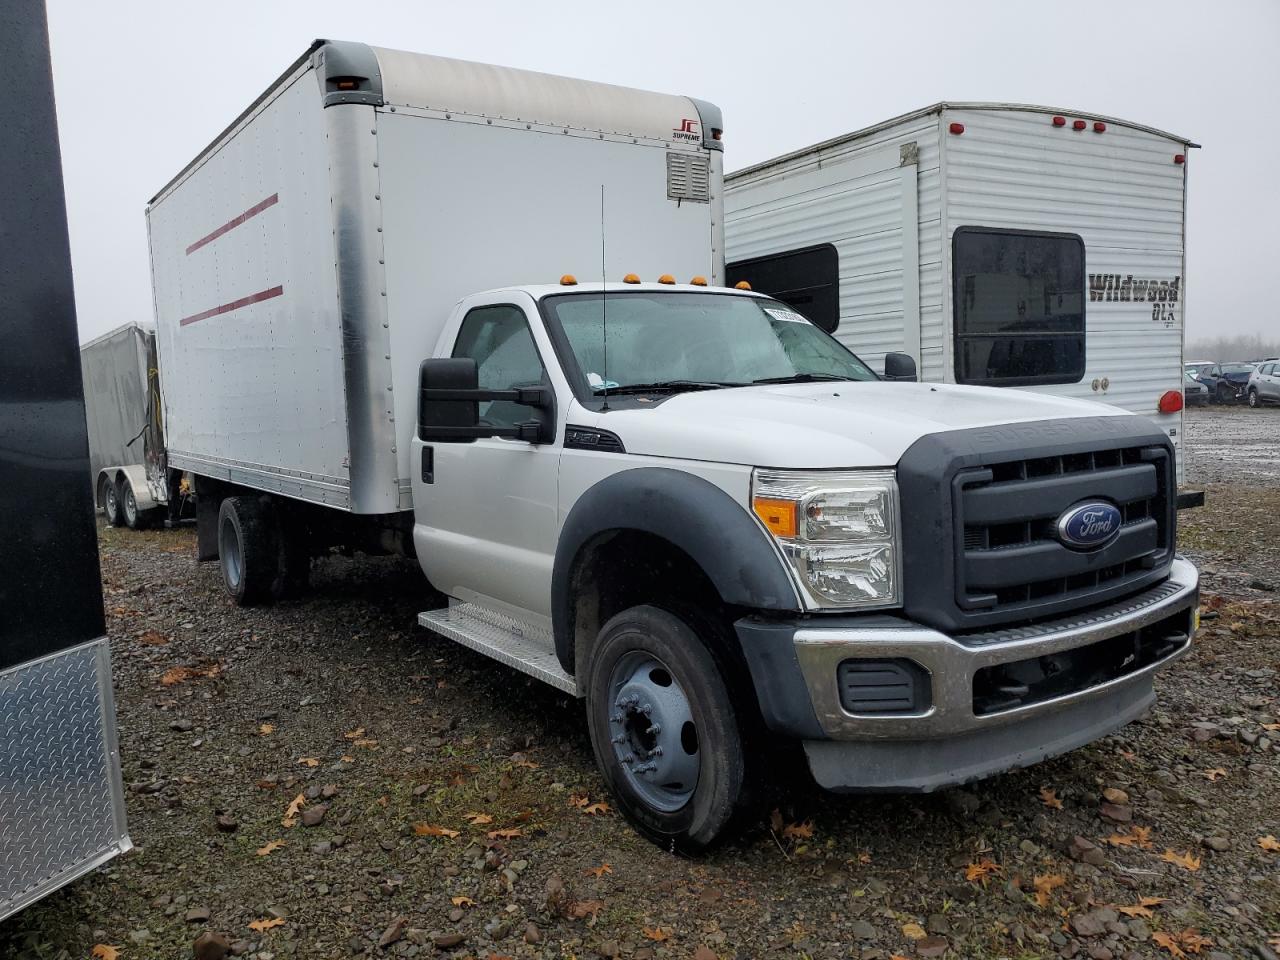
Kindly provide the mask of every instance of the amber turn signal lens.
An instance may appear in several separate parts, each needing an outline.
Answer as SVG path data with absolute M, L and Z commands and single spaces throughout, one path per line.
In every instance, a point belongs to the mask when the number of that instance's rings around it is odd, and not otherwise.
M 761 497 L 756 497 L 753 501 L 753 509 L 765 525 L 775 536 L 783 538 L 794 538 L 797 530 L 797 504 L 793 501 Z

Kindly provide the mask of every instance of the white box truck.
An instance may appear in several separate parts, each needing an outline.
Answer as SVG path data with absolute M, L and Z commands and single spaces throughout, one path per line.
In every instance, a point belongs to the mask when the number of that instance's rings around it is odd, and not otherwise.
M 1180 459 L 1185 289 L 1185 224 L 1188 139 L 1135 123 L 1078 111 L 998 103 L 942 103 L 736 171 L 726 177 L 726 235 L 729 275 L 793 304 L 874 365 L 888 352 L 903 351 L 917 359 L 922 379 L 933 382 L 1019 387 L 1058 396 L 1094 399 L 1152 417 L 1172 439 Z
M 331 544 L 395 547 L 414 554 L 425 572 L 423 626 L 584 699 L 596 759 L 621 811 L 644 833 L 666 847 L 698 851 L 732 832 L 763 774 L 766 736 L 802 749 L 818 782 L 834 790 L 934 790 L 1070 750 L 1132 720 L 1153 702 L 1152 675 L 1187 650 L 1194 627 L 1198 573 L 1175 552 L 1173 444 L 1149 419 L 1079 400 L 974 387 L 884 381 L 845 347 L 779 299 L 723 285 L 721 122 L 715 107 L 693 100 L 344 43 L 320 42 L 150 204 L 148 215 L 171 464 L 195 473 L 201 555 L 218 558 L 228 593 L 240 603 L 268 600 L 305 581 L 308 555 Z M 910 380 L 914 362 L 899 352 L 889 366 Z

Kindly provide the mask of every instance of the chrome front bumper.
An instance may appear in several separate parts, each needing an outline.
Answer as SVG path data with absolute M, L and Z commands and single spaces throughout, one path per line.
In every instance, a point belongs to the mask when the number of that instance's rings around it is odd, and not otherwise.
M 925 740 L 960 736 L 1036 720 L 1093 699 L 1109 701 L 1123 688 L 1150 684 L 1153 673 L 1188 651 L 1196 617 L 1192 612 L 1184 641 L 1160 659 L 1115 679 L 1027 705 L 978 716 L 973 709 L 975 675 L 984 668 L 1072 650 L 1138 630 L 1185 611 L 1193 611 L 1198 604 L 1198 572 L 1190 562 L 1177 557 L 1167 580 L 1137 595 L 1093 611 L 1027 627 L 992 631 L 960 640 L 920 625 L 832 626 L 805 625 L 794 633 L 794 650 L 818 724 L 827 740 L 844 741 Z M 913 714 L 859 715 L 843 709 L 837 677 L 841 662 L 861 658 L 901 658 L 916 662 L 927 672 L 932 687 L 929 707 Z

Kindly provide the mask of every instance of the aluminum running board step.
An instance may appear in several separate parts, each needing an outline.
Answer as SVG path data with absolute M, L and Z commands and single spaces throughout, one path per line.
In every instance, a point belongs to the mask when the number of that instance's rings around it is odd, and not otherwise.
M 576 696 L 578 692 L 575 679 L 564 671 L 554 653 L 554 643 L 549 631 L 472 603 L 456 603 L 446 608 L 419 613 L 419 624 L 458 643 Z

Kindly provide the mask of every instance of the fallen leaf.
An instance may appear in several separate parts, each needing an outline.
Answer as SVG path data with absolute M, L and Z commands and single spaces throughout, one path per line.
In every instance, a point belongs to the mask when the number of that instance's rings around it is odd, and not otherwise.
M 1157 931 L 1152 934 L 1152 939 L 1155 944 L 1169 952 L 1174 958 L 1185 958 L 1186 954 L 1181 948 L 1174 937 L 1162 931 Z
M 1204 771 L 1204 775 L 1210 782 L 1214 782 L 1228 775 L 1228 771 L 1223 768 L 1213 768 Z
M 603 909 L 605 905 L 603 901 L 599 900 L 576 901 L 568 907 L 568 912 L 571 917 L 575 919 L 582 919 L 587 917 L 591 917 L 593 922 L 598 913 Z
M 922 940 L 927 934 L 923 927 L 914 922 L 910 922 L 903 925 L 901 929 L 904 936 L 912 940 Z
M 807 840 L 813 838 L 813 828 L 812 821 L 807 820 L 801 823 L 788 824 L 783 828 L 782 833 L 783 839 L 798 840 Z
M 1066 884 L 1065 876 L 1059 875 L 1036 875 L 1033 880 L 1033 885 L 1036 891 L 1035 901 L 1042 908 L 1048 906 L 1051 891 Z
M 450 898 L 452 903 L 455 907 L 468 907 L 475 906 L 475 902 L 472 898 L 465 896 L 458 896 Z
M 1129 801 L 1129 795 L 1125 791 L 1118 788 L 1108 787 L 1102 791 L 1102 795 L 1107 802 L 1118 804 L 1127 804 Z
M 858 856 L 858 863 L 862 865 L 867 865 L 872 863 L 872 855 L 867 851 L 863 851 Z
M 484 813 L 472 811 L 462 815 L 474 826 L 484 825 L 492 823 L 492 816 Z
M 364 748 L 371 748 L 376 747 L 379 741 L 377 739 L 367 738 L 358 738 L 353 741 L 353 746 Z
M 509 828 L 490 831 L 486 834 L 488 839 L 513 839 L 522 835 L 522 831 L 518 828 Z
M 141 644 L 149 646 L 162 646 L 169 644 L 169 639 L 162 634 L 155 631 L 145 631 L 138 639 Z
M 1136 846 L 1149 849 L 1152 845 L 1149 838 L 1151 831 L 1151 827 L 1133 826 L 1128 833 L 1114 833 L 1105 839 L 1105 842 L 1113 846 Z
M 269 735 L 274 732 L 275 728 L 273 724 L 265 723 L 259 726 L 259 733 L 264 736 Z
M 1137 840 L 1140 847 L 1149 849 L 1152 845 L 1150 837 L 1153 828 L 1144 826 L 1133 826 L 1130 832 Z
M 90 957 L 94 960 L 116 960 L 119 956 L 119 949 L 113 946 L 104 944 L 95 944 L 92 948 Z
M 1195 954 L 1199 954 L 1204 947 L 1213 945 L 1214 941 L 1210 938 L 1200 935 L 1198 931 L 1194 929 L 1187 929 L 1177 935 L 1182 946 L 1189 952 Z
M 282 918 L 265 918 L 248 923 L 248 927 L 258 933 L 283 925 L 286 921 Z
M 1042 803 L 1046 806 L 1055 809 L 1062 809 L 1063 805 L 1061 800 L 1057 798 L 1055 790 L 1047 787 L 1041 786 L 1039 793 Z
M 1189 871 L 1199 871 L 1201 864 L 1201 858 L 1193 856 L 1190 852 L 1181 854 L 1177 854 L 1171 849 L 1167 848 L 1161 858 L 1165 861 L 1180 866 Z
M 306 806 L 306 800 L 304 795 L 300 793 L 291 801 L 286 810 L 285 815 L 282 821 L 282 827 L 291 828 L 295 826 L 297 822 L 297 817 L 302 807 Z
M 607 813 L 610 808 L 608 804 L 602 801 L 598 801 L 587 806 L 581 808 L 582 812 L 587 815 L 601 815 Z
M 648 939 L 657 942 L 665 942 L 670 939 L 672 934 L 669 928 L 659 927 L 650 928 L 642 928 L 643 935 Z
M 1116 906 L 1117 911 L 1131 917 L 1153 918 L 1154 914 L 1150 908 L 1166 902 L 1168 898 L 1154 897 L 1141 897 L 1138 904 L 1127 906 Z
M 603 862 L 599 867 L 593 868 L 588 868 L 584 873 L 594 875 L 597 879 L 601 878 L 606 874 L 612 874 L 613 870 L 611 866 L 608 862 Z
M 285 841 L 278 839 L 270 841 L 256 850 L 257 856 L 262 857 L 267 856 L 285 845 Z
M 346 763 L 355 763 L 355 757 L 348 755 L 343 755 L 340 757 L 340 761 Z
M 365 727 L 357 727 L 355 730 L 348 732 L 343 735 L 345 739 L 353 741 L 362 738 L 365 733 Z
M 1275 732 L 1280 731 L 1280 722 L 1262 724 L 1261 728 L 1269 732 Z
M 1000 865 L 987 858 L 983 858 L 979 862 L 971 863 L 966 867 L 965 875 L 967 881 L 982 881 L 985 885 L 986 878 L 990 875 L 1002 872 Z
M 320 762 L 319 758 L 309 757 L 299 758 L 298 763 L 306 765 L 310 768 L 314 768 L 318 766 Z
M 1273 835 L 1267 835 L 1258 839 L 1258 845 L 1264 850 L 1270 852 L 1280 852 L 1280 841 Z
M 568 799 L 568 804 L 573 807 L 581 808 L 589 805 L 591 801 L 589 799 L 586 795 L 571 794 Z
M 414 823 L 414 834 L 420 836 L 434 836 L 445 837 L 450 839 L 455 838 L 460 835 L 459 831 L 440 826 L 433 825 L 425 822 Z
M 541 768 L 538 763 L 526 759 L 522 759 L 515 762 L 516 766 L 531 770 L 535 770 Z

